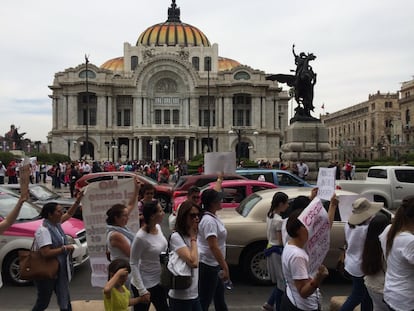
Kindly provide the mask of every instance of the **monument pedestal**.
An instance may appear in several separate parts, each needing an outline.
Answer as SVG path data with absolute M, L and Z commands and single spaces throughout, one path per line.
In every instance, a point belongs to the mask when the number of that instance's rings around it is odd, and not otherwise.
M 289 161 L 291 165 L 301 161 L 307 164 L 309 168 L 309 172 L 307 179 L 312 181 L 316 181 L 319 167 L 327 167 L 331 159 L 329 138 L 328 137 L 328 130 L 322 122 L 314 120 L 316 121 L 297 121 L 288 126 L 285 132 L 285 144 L 282 145 L 282 160 L 285 162 Z

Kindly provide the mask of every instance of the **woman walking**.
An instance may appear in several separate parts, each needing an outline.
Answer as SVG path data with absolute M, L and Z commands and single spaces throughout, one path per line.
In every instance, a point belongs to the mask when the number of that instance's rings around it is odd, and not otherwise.
M 43 224 L 39 227 L 35 233 L 35 238 L 34 249 L 39 250 L 42 256 L 49 257 L 56 257 L 59 263 L 59 267 L 58 274 L 56 279 L 42 280 L 34 281 L 37 291 L 37 299 L 32 311 L 42 311 L 47 309 L 53 292 L 55 292 L 60 310 L 72 310 L 70 301 L 69 288 L 69 284 L 72 273 L 72 269 L 71 254 L 74 249 L 74 245 L 69 244 L 61 225 L 72 216 L 78 207 L 84 192 L 79 192 L 75 201 L 71 208 L 64 213 L 62 206 L 53 202 L 44 204 L 40 216 L 44 219 Z
M 387 267 L 385 278 L 384 293 L 384 299 L 390 310 L 401 311 L 414 310 L 414 196 L 409 196 L 404 198 L 401 205 L 395 215 L 393 223 L 389 229 L 388 234 L 385 230 L 380 239 L 386 239 L 385 251 Z
M 212 189 L 207 189 L 202 193 L 201 201 L 205 212 L 199 224 L 198 243 L 200 260 L 199 267 L 199 293 L 201 306 L 203 311 L 207 311 L 213 299 L 216 310 L 224 311 L 228 311 L 224 296 L 224 282 L 229 281 L 230 279 L 228 266 L 225 260 L 225 255 L 227 231 L 220 219 L 217 217 L 216 212 L 222 208 L 221 206 L 222 194 Z
M 131 283 L 138 289 L 139 295 L 145 297 L 144 300 L 148 303 L 141 303 L 137 304 L 135 310 L 144 311 L 149 311 L 149 301 L 154 305 L 157 311 L 168 311 L 167 296 L 165 290 L 160 284 L 161 265 L 159 255 L 167 249 L 167 241 L 162 232 L 160 225 L 164 216 L 164 212 L 161 207 L 157 202 L 146 202 L 143 207 L 143 213 L 144 223 L 135 236 L 131 248 L 130 261 L 132 273 L 132 278 Z
M 285 212 L 289 205 L 288 200 L 288 196 L 282 192 L 276 192 L 273 197 L 270 208 L 267 214 L 267 230 L 268 246 L 265 251 L 265 255 L 267 259 L 267 266 L 272 282 L 276 284 L 267 302 L 262 306 L 262 310 L 270 311 L 274 310 L 281 311 L 280 306 L 282 297 L 285 290 L 285 285 L 282 268 L 281 257 L 283 249 L 282 236 L 282 230 L 283 220 L 281 216 L 281 213 Z
M 201 311 L 201 307 L 198 295 L 198 285 L 199 273 L 198 268 L 199 260 L 198 255 L 197 238 L 198 226 L 201 212 L 200 207 L 191 201 L 187 200 L 181 204 L 180 208 L 178 211 L 175 227 L 175 232 L 172 233 L 170 240 L 170 251 L 176 253 L 180 259 L 186 263 L 183 273 L 190 271 L 192 278 L 191 286 L 187 289 L 179 290 L 171 289 L 169 292 L 171 311 Z M 172 267 L 176 269 L 179 267 Z

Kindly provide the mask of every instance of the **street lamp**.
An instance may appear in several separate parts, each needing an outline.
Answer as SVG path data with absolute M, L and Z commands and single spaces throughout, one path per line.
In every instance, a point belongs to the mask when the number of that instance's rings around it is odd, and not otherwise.
M 109 156 L 110 142 L 109 141 L 105 141 L 104 143 L 107 148 L 107 159 L 109 162 Z
M 113 138 L 111 142 L 112 154 L 112 162 L 116 163 L 115 162 L 115 149 L 119 148 L 118 147 L 116 144 L 116 142 Z
M 87 55 L 85 55 L 86 71 L 86 78 L 85 83 L 86 81 L 86 97 L 87 95 L 86 101 L 87 99 L 86 106 L 86 116 L 85 137 L 86 141 L 85 150 L 85 158 L 86 160 L 89 154 L 89 133 L 88 129 L 89 117 L 89 98 L 88 79 L 88 66 L 89 60 Z

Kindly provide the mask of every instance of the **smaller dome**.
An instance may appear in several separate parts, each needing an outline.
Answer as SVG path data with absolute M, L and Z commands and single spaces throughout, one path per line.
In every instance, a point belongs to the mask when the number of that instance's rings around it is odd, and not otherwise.
M 114 58 L 107 61 L 100 66 L 100 68 L 109 70 L 114 71 L 124 71 L 124 58 L 122 57 L 116 57 L 118 58 Z
M 218 65 L 219 71 L 223 71 L 230 70 L 241 65 L 238 61 L 229 58 L 219 57 L 218 58 Z

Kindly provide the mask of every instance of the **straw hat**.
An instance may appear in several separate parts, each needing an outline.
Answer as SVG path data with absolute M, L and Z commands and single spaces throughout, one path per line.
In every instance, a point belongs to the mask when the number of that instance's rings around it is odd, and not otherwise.
M 364 222 L 372 216 L 379 212 L 384 205 L 383 202 L 371 202 L 365 198 L 359 198 L 351 205 L 353 206 L 352 213 L 348 221 L 350 225 L 358 225 Z

